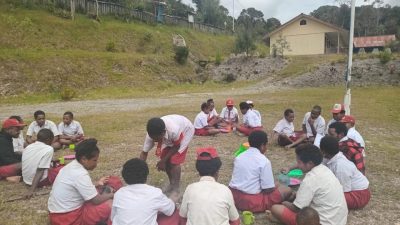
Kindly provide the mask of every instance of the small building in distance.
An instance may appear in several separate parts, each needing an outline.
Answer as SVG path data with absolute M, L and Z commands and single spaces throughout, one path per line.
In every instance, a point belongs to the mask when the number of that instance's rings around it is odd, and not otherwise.
M 354 46 L 354 51 L 355 53 L 364 52 L 369 53 L 375 51 L 383 51 L 386 45 L 391 42 L 396 40 L 396 39 L 395 35 L 383 35 L 379 36 L 373 36 L 355 37 L 353 42 Z

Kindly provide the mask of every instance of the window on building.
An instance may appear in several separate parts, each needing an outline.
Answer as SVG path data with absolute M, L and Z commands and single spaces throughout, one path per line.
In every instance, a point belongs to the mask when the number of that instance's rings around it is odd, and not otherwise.
M 305 21 L 304 19 L 300 21 L 300 25 L 306 25 L 307 24 L 306 19 Z

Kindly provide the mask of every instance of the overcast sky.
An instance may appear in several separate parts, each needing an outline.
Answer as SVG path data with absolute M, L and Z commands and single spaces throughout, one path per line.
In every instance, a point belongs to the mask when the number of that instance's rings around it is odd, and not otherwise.
M 234 15 L 236 19 L 243 9 L 252 7 L 263 12 L 265 20 L 271 17 L 278 18 L 283 24 L 301 13 L 308 14 L 319 7 L 323 5 L 334 5 L 336 4 L 334 0 L 220 0 L 220 4 L 226 7 L 229 11 L 231 16 L 233 9 L 233 2 L 234 4 L 235 11 Z M 400 0 L 384 0 L 384 4 L 396 5 L 400 5 Z M 369 4 L 363 1 L 365 0 L 357 0 L 355 5 Z M 195 8 L 191 0 L 182 0 L 185 4 L 189 4 Z M 372 0 L 368 1 L 372 3 Z

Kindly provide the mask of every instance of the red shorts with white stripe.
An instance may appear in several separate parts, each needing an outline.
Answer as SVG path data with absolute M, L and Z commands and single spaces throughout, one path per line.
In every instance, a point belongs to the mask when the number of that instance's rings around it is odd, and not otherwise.
M 206 128 L 197 129 L 196 127 L 195 131 L 195 135 L 200 136 L 208 136 L 209 134 Z
M 264 128 L 262 127 L 255 127 L 251 128 L 243 125 L 239 127 L 238 126 L 237 130 L 247 136 L 248 136 L 254 131 L 261 130 Z
M 297 225 L 296 219 L 297 213 L 296 213 L 289 209 L 285 207 L 284 206 L 283 212 L 281 218 L 283 224 L 288 225 Z
M 277 187 L 273 192 L 268 193 L 264 193 L 262 192 L 258 194 L 248 194 L 230 187 L 231 192 L 232 192 L 235 203 L 236 206 L 238 210 L 245 211 L 243 210 L 254 212 L 263 212 L 268 209 L 269 210 L 272 206 L 272 205 L 281 203 L 283 201 L 281 195 Z
M 366 190 L 359 190 L 355 191 L 347 192 L 344 193 L 348 209 L 359 209 L 365 207 L 368 203 L 370 199 L 371 195 L 369 189 L 364 189 Z
M 48 171 L 48 177 L 43 180 L 39 182 L 38 187 L 51 186 L 54 182 L 59 172 L 64 166 L 58 166 L 54 168 L 49 168 Z
M 173 155 L 171 157 L 169 161 L 171 164 L 178 165 L 183 164 L 185 161 L 186 155 L 188 148 L 187 148 L 181 153 L 177 152 Z M 171 148 L 172 147 L 167 147 L 162 150 L 160 158 L 162 159 L 165 158 L 165 157 Z
M 14 176 L 20 175 L 21 173 L 21 168 L 20 163 L 14 163 L 16 164 L 11 164 L 4 166 L 0 166 L 0 181 L 3 178 Z
M 96 225 L 99 221 L 103 221 L 107 222 L 110 216 L 111 212 L 110 200 L 97 205 L 95 205 L 89 202 L 87 202 L 81 207 L 77 209 L 70 212 L 64 213 L 49 213 L 50 224 L 53 225 Z

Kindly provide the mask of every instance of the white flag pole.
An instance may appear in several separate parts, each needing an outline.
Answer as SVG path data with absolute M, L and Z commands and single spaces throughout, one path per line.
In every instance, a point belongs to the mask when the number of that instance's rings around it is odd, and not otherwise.
M 346 113 L 346 115 L 350 115 L 351 103 L 351 70 L 352 66 L 353 48 L 354 25 L 355 15 L 355 1 L 357 0 L 352 0 L 351 3 L 351 18 L 350 22 L 349 41 L 348 61 L 346 79 L 346 92 L 344 98 L 344 102 Z

